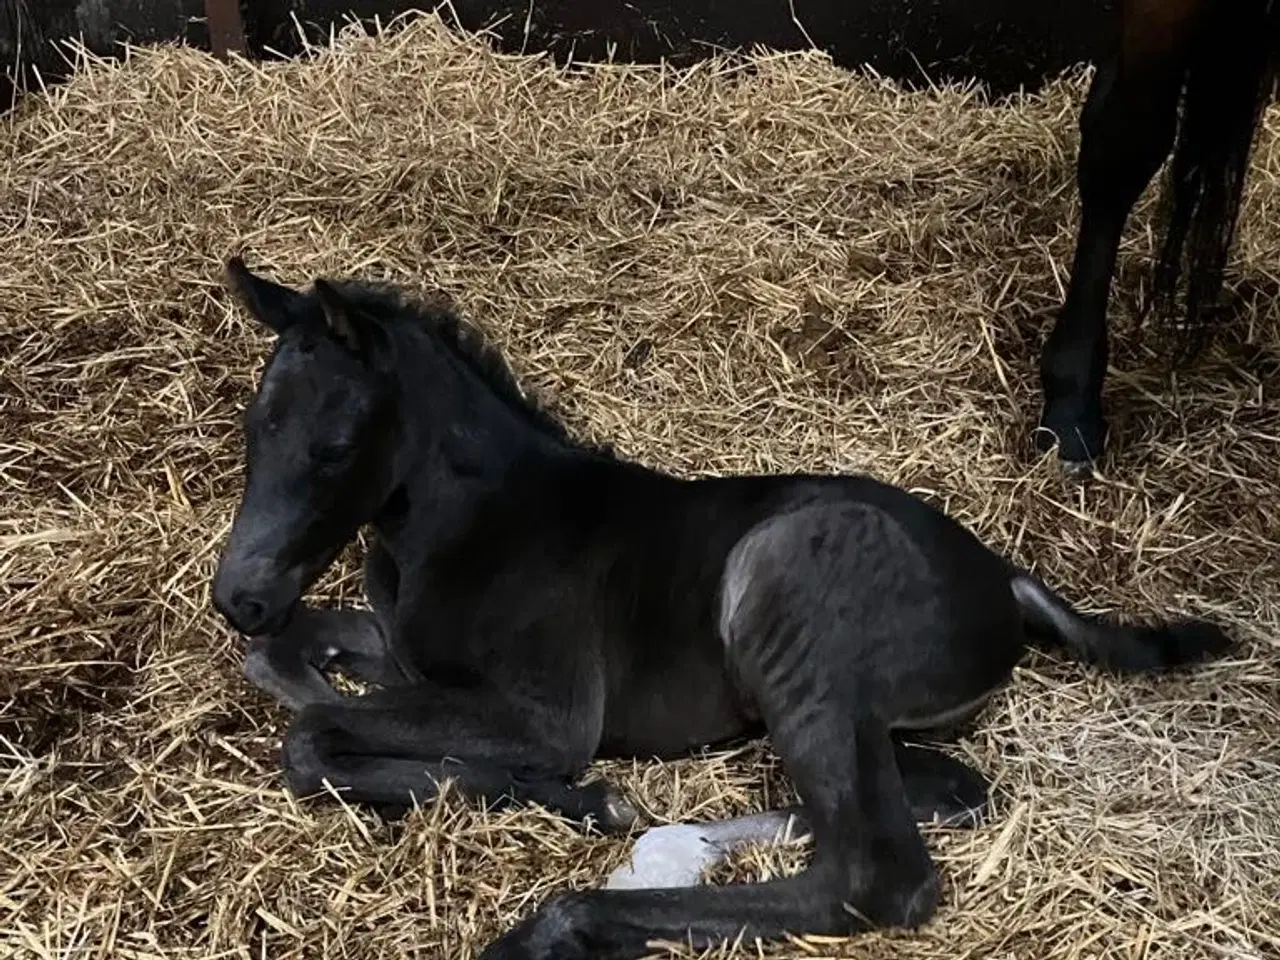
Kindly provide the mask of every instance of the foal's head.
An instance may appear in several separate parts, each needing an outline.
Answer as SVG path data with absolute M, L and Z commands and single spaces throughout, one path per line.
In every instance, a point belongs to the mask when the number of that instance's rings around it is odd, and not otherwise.
M 249 635 L 276 632 L 286 624 L 294 605 L 362 526 L 371 520 L 390 495 L 395 483 L 395 454 L 399 441 L 397 388 L 392 372 L 392 346 L 383 327 L 369 312 L 367 300 L 343 285 L 316 280 L 311 291 L 299 292 L 253 275 L 237 257 L 227 265 L 227 285 L 252 316 L 276 334 L 277 343 L 244 419 L 246 450 L 245 484 L 238 511 L 214 579 L 213 605 L 238 630 Z

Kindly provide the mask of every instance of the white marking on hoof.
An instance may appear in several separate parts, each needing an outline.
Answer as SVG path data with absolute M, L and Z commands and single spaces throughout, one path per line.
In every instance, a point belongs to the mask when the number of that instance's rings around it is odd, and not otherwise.
M 693 824 L 672 824 L 649 829 L 635 842 L 630 862 L 617 868 L 606 881 L 605 889 L 642 889 L 691 887 L 699 885 L 706 870 L 724 860 L 734 848 L 751 842 L 795 843 L 806 835 L 795 833 L 795 816 L 787 812 L 777 811 L 722 821 Z
M 631 862 L 616 869 L 607 880 L 605 889 L 675 888 L 697 886 L 706 867 L 716 863 L 720 855 L 719 851 L 708 842 L 698 827 L 686 824 L 673 824 L 649 829 L 637 840 L 633 848 Z

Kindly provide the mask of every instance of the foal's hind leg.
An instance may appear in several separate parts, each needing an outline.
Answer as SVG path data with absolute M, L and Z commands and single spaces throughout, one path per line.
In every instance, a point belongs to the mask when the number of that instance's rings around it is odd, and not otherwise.
M 458 688 L 423 680 L 341 703 L 313 703 L 296 716 L 283 745 L 284 765 L 291 790 L 298 795 L 319 794 L 327 784 L 349 800 L 392 811 L 429 801 L 439 793 L 443 777 L 453 779 L 464 795 L 502 804 L 515 800 L 537 802 L 573 820 L 591 819 L 602 831 L 627 830 L 639 814 L 604 780 L 580 786 L 573 782 L 586 767 L 597 746 L 599 724 L 589 704 L 577 711 L 511 696 L 487 684 Z
M 912 544 L 882 518 L 853 505 L 816 506 L 762 526 L 733 551 L 724 576 L 722 626 L 731 666 L 761 711 L 776 749 L 803 800 L 814 838 L 813 864 L 800 875 L 766 883 L 667 890 L 603 890 L 560 896 L 482 953 L 482 960 L 574 960 L 641 957 L 648 939 L 691 940 L 698 949 L 740 936 L 773 939 L 785 934 L 845 934 L 880 926 L 917 926 L 933 915 L 940 893 L 940 880 L 914 819 L 889 726 L 882 716 L 886 684 L 902 686 L 903 677 L 889 674 L 904 659 L 929 663 L 939 618 L 918 589 L 930 583 L 928 571 L 912 561 Z M 956 706 L 973 696 L 970 691 L 956 690 Z
M 404 677 L 390 656 L 384 636 L 373 614 L 358 609 L 329 610 L 300 606 L 281 635 L 253 638 L 249 643 L 243 670 L 246 677 L 255 687 L 272 696 L 289 709 L 296 711 L 312 702 L 337 702 L 343 699 L 321 672 L 330 665 L 338 665 L 364 680 L 386 686 L 404 683 Z
M 808 836 L 812 831 L 802 806 L 705 823 L 677 823 L 650 828 L 636 842 L 629 862 L 618 867 L 609 877 L 605 889 L 670 888 L 696 886 L 707 870 L 728 857 L 736 848 L 750 844 L 787 843 Z M 968 765 L 928 747 L 896 741 L 895 756 L 913 818 L 919 823 L 934 823 L 957 828 L 975 827 L 983 821 L 988 807 L 990 786 L 986 778 Z
M 627 960 L 645 955 L 648 940 L 690 941 L 697 950 L 739 937 L 773 939 L 785 934 L 844 935 L 882 925 L 916 926 L 929 918 L 939 897 L 939 881 L 906 802 L 888 729 L 871 718 L 852 719 L 843 705 L 820 698 L 771 731 L 790 775 L 805 799 L 805 812 L 814 829 L 814 863 L 800 875 L 761 883 L 662 889 L 613 889 L 564 894 L 543 905 L 533 916 L 485 949 L 480 960 Z

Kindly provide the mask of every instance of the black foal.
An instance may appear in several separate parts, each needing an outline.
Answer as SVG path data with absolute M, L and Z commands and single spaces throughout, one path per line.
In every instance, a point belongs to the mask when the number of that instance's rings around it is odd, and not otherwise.
M 252 681 L 297 711 L 282 748 L 289 785 L 298 794 L 318 794 L 326 781 L 351 801 L 394 808 L 429 800 L 445 777 L 474 797 L 532 801 L 611 830 L 629 827 L 636 813 L 611 786 L 576 782 L 594 756 L 669 756 L 766 729 L 799 792 L 816 847 L 812 866 L 799 876 L 757 885 L 665 890 L 607 890 L 559 896 L 485 951 L 485 958 L 623 958 L 643 954 L 646 941 L 846 933 L 874 926 L 920 924 L 936 909 L 940 883 L 916 820 L 967 812 L 985 800 L 984 779 L 955 759 L 907 745 L 908 733 L 970 716 L 1007 679 L 1030 639 L 1120 671 L 1159 670 L 1224 650 L 1224 633 L 1201 620 L 1131 628 L 1086 618 L 943 514 L 901 490 L 862 476 L 746 476 L 684 481 L 582 446 L 523 397 L 503 360 L 458 318 L 408 304 L 390 291 L 320 280 L 305 294 L 259 278 L 232 260 L 229 283 L 247 309 L 279 336 L 246 419 L 246 485 L 214 583 L 215 605 L 238 630 L 253 637 L 246 669 Z M 348 541 L 366 524 L 377 536 L 365 572 L 372 613 L 300 609 L 298 600 Z M 385 686 L 367 697 L 341 698 L 319 672 L 333 661 Z

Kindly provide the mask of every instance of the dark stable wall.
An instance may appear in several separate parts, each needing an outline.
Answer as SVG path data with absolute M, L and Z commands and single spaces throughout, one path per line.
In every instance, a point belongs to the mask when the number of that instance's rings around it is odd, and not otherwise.
M 102 56 L 114 52 L 123 41 L 139 44 L 181 40 L 207 49 L 209 36 L 203 26 L 204 0 L 0 0 L 0 68 L 4 72 L 3 106 L 7 107 L 13 97 L 13 81 L 20 78 L 29 88 L 37 85 L 36 73 L 45 84 L 63 79 L 68 71 L 67 52 L 58 42 L 69 39 L 80 40 L 93 52 Z
M 1038 86 L 1044 79 L 1101 54 L 1113 33 L 1112 20 L 1117 0 L 453 0 L 459 23 L 469 30 L 492 29 L 504 51 L 550 52 L 557 60 L 652 62 L 664 57 L 675 63 L 688 63 L 718 49 L 741 49 L 759 45 L 778 50 L 805 49 L 812 44 L 828 52 L 841 67 L 870 66 L 884 75 L 913 84 L 923 80 L 980 80 L 994 95 Z M 7 75 L 0 89 L 4 107 L 10 105 L 15 75 L 30 85 L 34 67 L 48 83 L 65 77 L 66 63 L 54 45 L 64 38 L 80 37 L 95 54 L 110 54 L 125 39 L 135 44 L 177 40 L 208 49 L 203 0 L 0 0 L 0 59 Z M 389 0 L 241 0 L 250 51 L 259 56 L 270 48 L 290 56 L 300 49 L 295 17 L 314 39 L 322 39 L 348 15 L 387 21 L 406 10 L 429 8 L 430 0 L 416 4 Z

